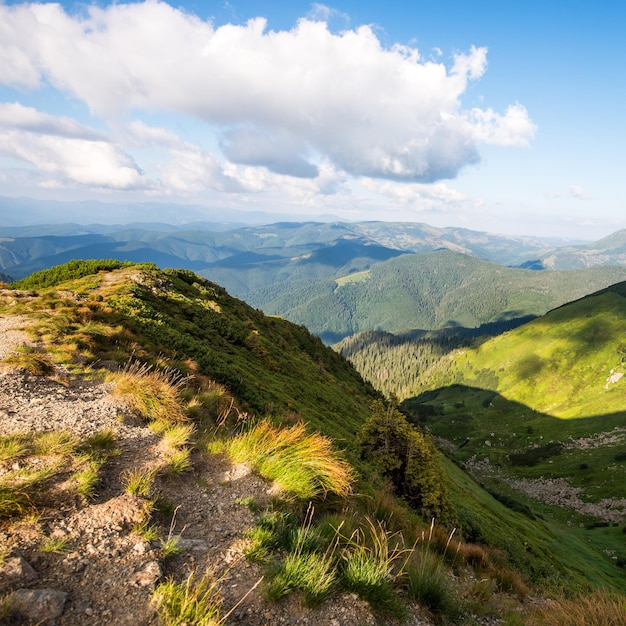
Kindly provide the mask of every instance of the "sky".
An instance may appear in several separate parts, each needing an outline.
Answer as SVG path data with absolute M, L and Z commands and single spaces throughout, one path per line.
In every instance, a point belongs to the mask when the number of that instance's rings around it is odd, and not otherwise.
M 621 0 L 599 1 L 414 0 L 389 2 L 339 1 L 328 4 L 291 1 L 94 2 L 27 3 L 0 0 L 0 196 L 51 201 L 83 201 L 76 221 L 108 223 L 117 203 L 138 203 L 132 221 L 172 221 L 172 213 L 158 208 L 176 204 L 175 221 L 209 220 L 225 211 L 268 211 L 300 221 L 328 215 L 347 220 L 410 221 L 508 234 L 594 240 L 626 227 L 625 179 L 626 45 L 626 3 Z M 2 208 L 0 225 L 16 224 L 20 216 Z

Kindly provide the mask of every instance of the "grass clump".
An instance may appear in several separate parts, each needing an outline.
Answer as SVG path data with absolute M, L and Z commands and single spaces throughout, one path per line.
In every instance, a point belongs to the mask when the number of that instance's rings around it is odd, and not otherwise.
M 293 499 L 308 500 L 326 496 L 329 492 L 344 498 L 351 493 L 354 474 L 348 463 L 339 457 L 333 449 L 329 439 L 317 433 L 307 433 L 304 423 L 285 428 L 274 427 L 268 420 L 263 420 L 252 427 L 246 432 L 224 443 L 222 448 L 235 462 L 247 462 L 266 479 L 274 481 L 278 488 Z
M 55 366 L 47 354 L 36 350 L 29 346 L 22 346 L 14 353 L 5 358 L 4 362 L 10 365 L 21 368 L 34 375 L 39 376 L 52 376 L 55 372 Z
M 221 616 L 221 601 L 219 582 L 211 573 L 207 572 L 198 579 L 193 573 L 183 583 L 177 583 L 170 579 L 158 585 L 153 593 L 152 598 L 164 626 L 182 626 L 192 624 L 196 626 L 217 626 L 223 623 Z
M 125 493 L 148 498 L 152 497 L 153 486 L 156 475 L 155 469 L 151 468 L 141 468 L 133 470 L 127 470 L 122 474 L 121 479 L 124 485 Z
M 406 578 L 406 587 L 408 597 L 427 607 L 436 614 L 446 615 L 450 617 L 457 616 L 460 611 L 460 607 L 446 570 L 443 564 L 442 559 L 427 549 L 413 550 L 403 569 L 403 573 Z
M 40 545 L 41 551 L 48 554 L 52 553 L 57 554 L 61 554 L 66 553 L 69 549 L 69 539 L 66 537 L 46 537 Z
M 39 455 L 57 455 L 65 457 L 73 453 L 77 446 L 77 442 L 75 438 L 72 434 L 65 431 L 52 431 L 39 434 L 33 441 L 33 453 Z
M 395 569 L 395 562 L 403 553 L 400 536 L 388 532 L 382 523 L 376 524 L 368 519 L 365 529 L 358 529 L 352 536 L 343 552 L 342 579 L 345 587 L 354 592 L 369 603 L 373 610 L 379 614 L 392 616 L 400 620 L 406 618 L 406 607 L 396 592 L 394 584 L 396 578 Z
M 302 591 L 305 603 L 309 606 L 317 606 L 327 598 L 336 584 L 337 576 L 331 555 L 321 555 L 315 552 L 308 553 L 296 550 L 295 552 L 289 553 L 275 571 L 265 590 L 266 597 L 271 600 L 278 600 L 293 591 Z
M 552 601 L 540 610 L 539 623 L 549 626 L 623 626 L 626 622 L 626 596 L 614 594 L 604 591 L 596 591 L 573 599 L 565 599 Z
M 28 439 L 26 435 L 14 434 L 0 437 L 0 462 L 9 461 L 16 461 L 28 454 Z
M 115 393 L 122 396 L 133 410 L 147 421 L 165 422 L 169 424 L 184 422 L 187 418 L 179 396 L 180 389 L 185 383 L 185 378 L 179 373 L 172 370 L 158 370 L 147 364 L 134 361 L 128 363 L 123 370 L 112 375 L 115 385 Z
M 276 511 L 272 512 L 267 511 L 261 516 L 256 525 L 245 533 L 245 537 L 249 540 L 249 544 L 244 548 L 244 554 L 247 559 L 253 562 L 262 563 L 267 563 L 273 551 L 282 545 L 285 549 L 288 545 L 287 539 L 290 525 L 292 521 L 290 515 L 286 513 Z
M 309 508 L 304 525 L 295 529 L 290 529 L 285 537 L 291 544 L 290 549 L 282 562 L 270 570 L 269 581 L 265 589 L 265 596 L 271 600 L 278 600 L 294 590 L 302 592 L 305 604 L 309 606 L 317 606 L 327 598 L 336 586 L 338 581 L 335 553 L 337 545 L 336 541 L 328 545 L 325 551 L 321 551 L 321 545 L 320 538 L 311 527 L 313 509 Z
M 32 507 L 31 499 L 26 491 L 22 489 L 17 489 L 4 484 L 0 483 L 0 520 L 7 519 L 24 514 Z
M 169 425 L 162 433 L 162 445 L 167 449 L 178 449 L 190 445 L 195 431 L 193 424 L 176 424 L 174 425 Z
M 190 450 L 187 448 L 173 450 L 169 453 L 164 468 L 165 473 L 170 476 L 178 476 L 193 469 L 192 462 L 190 456 Z
M 93 496 L 100 479 L 100 470 L 105 461 L 103 458 L 95 458 L 90 455 L 85 455 L 84 467 L 73 474 L 74 488 L 75 492 L 86 498 Z

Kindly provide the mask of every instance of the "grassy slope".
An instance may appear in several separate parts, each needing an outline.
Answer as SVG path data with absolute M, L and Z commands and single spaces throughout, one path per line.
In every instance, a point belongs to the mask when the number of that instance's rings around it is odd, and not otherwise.
M 626 352 L 626 282 L 620 284 L 558 309 L 517 329 L 488 341 L 475 350 L 466 350 L 455 356 L 454 382 L 494 390 L 508 400 L 522 403 L 538 411 L 560 418 L 587 417 L 612 413 L 626 410 L 626 397 L 623 391 L 626 380 L 622 379 L 614 383 L 607 382 L 611 375 L 624 373 L 623 357 Z
M 60 289 L 88 298 L 89 316 L 110 324 L 118 324 L 131 331 L 150 359 L 160 354 L 184 367 L 186 361 L 193 360 L 198 371 L 227 386 L 243 405 L 256 414 L 301 415 L 312 425 L 341 440 L 350 441 L 368 414 L 368 404 L 377 395 L 344 359 L 324 346 L 321 341 L 306 330 L 281 319 L 268 317 L 227 293 L 222 287 L 204 281 L 186 270 L 167 270 L 162 272 L 152 265 L 117 269 L 105 283 L 104 274 L 91 276 L 49 287 L 50 295 Z M 109 355 L 119 361 L 127 358 L 132 347 L 119 344 Z M 25 282 L 24 287 L 34 287 Z
M 528 481 L 564 480 L 570 488 L 581 490 L 578 496 L 583 503 L 600 503 L 606 499 L 626 499 L 626 380 L 606 385 L 610 371 L 623 373 L 622 356 L 626 317 L 626 284 L 620 284 L 555 310 L 541 318 L 486 342 L 476 349 L 461 350 L 452 355 L 453 363 L 444 374 L 439 371 L 431 382 L 432 390 L 404 403 L 405 408 L 436 435 L 452 443 L 451 453 L 460 464 L 469 463 L 475 475 L 490 488 L 544 521 L 526 521 L 529 545 L 540 546 L 544 543 L 532 528 L 538 524 L 550 530 L 554 537 L 542 547 L 558 562 L 562 559 L 583 580 L 625 581 L 625 571 L 615 566 L 616 560 L 626 558 L 626 547 L 622 528 L 613 524 L 590 531 L 583 527 L 598 518 L 575 508 L 562 508 L 531 499 L 515 491 L 513 479 Z M 488 526 L 488 532 L 507 532 L 499 517 L 487 522 L 483 506 L 472 513 Z M 458 499 L 471 509 L 486 496 L 482 493 L 468 497 L 467 492 Z

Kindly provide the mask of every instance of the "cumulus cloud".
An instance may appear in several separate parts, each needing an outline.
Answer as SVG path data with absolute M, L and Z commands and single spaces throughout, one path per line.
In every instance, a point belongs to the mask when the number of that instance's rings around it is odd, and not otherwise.
M 126 119 L 131 111 L 168 111 L 198 118 L 222 132 L 221 145 L 225 156 L 237 165 L 267 168 L 270 173 L 314 180 L 322 160 L 349 175 L 422 183 L 455 177 L 462 168 L 479 161 L 478 145 L 482 142 L 505 146 L 527 146 L 536 130 L 524 106 L 515 103 L 502 114 L 486 109 L 464 110 L 462 100 L 469 83 L 481 78 L 487 68 L 487 49 L 474 47 L 454 57 L 452 65 L 422 59 L 417 49 L 405 46 L 384 47 L 369 25 L 333 34 L 323 20 L 302 18 L 291 30 L 271 31 L 262 17 L 241 25 L 227 24 L 219 27 L 158 0 L 112 5 L 105 8 L 90 6 L 83 15 L 70 15 L 58 4 L 0 5 L 0 81 L 11 86 L 34 88 L 44 82 L 86 103 L 92 113 L 109 121 Z M 195 174 L 206 177 L 218 171 L 214 156 L 187 151 L 177 179 L 183 185 Z M 127 162 L 128 183 L 140 174 Z M 120 158 L 105 142 L 99 147 L 111 157 Z M 317 16 L 331 15 L 323 5 L 314 5 Z
M 576 199 L 585 200 L 591 199 L 591 196 L 585 192 L 585 191 L 582 187 L 575 185 L 571 185 L 569 188 L 570 195 Z
M 141 188 L 146 184 L 139 169 L 130 156 L 98 134 L 68 118 L 58 118 L 18 104 L 1 104 L 0 109 L 0 154 L 31 164 L 44 173 L 59 176 L 61 180 L 43 182 L 48 186 L 57 186 L 74 183 L 91 186 L 114 189 L 126 189 Z
M 227 158 L 234 162 L 263 166 L 276 173 L 305 178 L 315 178 L 318 174 L 318 167 L 307 160 L 303 154 L 306 150 L 306 146 L 300 137 L 291 133 L 275 133 L 271 135 L 254 129 L 235 129 L 225 132 L 221 147 Z
M 468 200 L 466 196 L 456 190 L 452 189 L 443 183 L 439 183 L 430 185 L 414 183 L 406 184 L 394 184 L 389 182 L 370 179 L 366 179 L 362 181 L 363 186 L 370 190 L 386 197 L 396 203 L 409 206 L 413 209 L 422 211 L 431 210 L 443 210 L 447 207 L 460 205 Z

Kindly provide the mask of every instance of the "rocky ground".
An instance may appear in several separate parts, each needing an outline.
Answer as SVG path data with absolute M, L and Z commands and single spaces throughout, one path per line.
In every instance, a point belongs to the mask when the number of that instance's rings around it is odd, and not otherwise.
M 170 577 L 180 582 L 191 572 L 204 573 L 208 568 L 221 577 L 224 623 L 249 625 L 298 624 L 313 626 L 363 625 L 380 623 L 367 604 L 351 594 L 336 595 L 317 609 L 304 608 L 295 595 L 280 603 L 267 603 L 261 595 L 261 569 L 243 558 L 244 532 L 254 524 L 256 516 L 244 502 L 253 501 L 261 507 L 270 498 L 272 487 L 242 466 L 233 466 L 221 457 L 195 452 L 192 472 L 170 478 L 160 477 L 157 481 L 158 494 L 176 507 L 173 524 L 159 528 L 162 537 L 180 536 L 180 552 L 165 559 L 160 541 L 146 541 L 132 527 L 145 517 L 145 498 L 125 493 L 122 477 L 131 469 L 158 467 L 163 461 L 164 452 L 157 436 L 132 415 L 107 384 L 72 376 L 62 376 L 61 382 L 3 365 L 0 374 L 0 435 L 21 432 L 67 430 L 82 438 L 106 429 L 114 429 L 119 453 L 105 462 L 94 498 L 65 497 L 46 503 L 37 516 L 18 521 L 0 522 L 0 596 L 11 593 L 15 614 L 5 619 L 6 624 L 93 625 L 150 625 L 160 623 L 151 597 L 157 583 Z M 0 361 L 28 339 L 22 330 L 27 319 L 0 316 Z M 417 606 L 408 624 L 415 626 L 433 623 Z M 60 539 L 64 548 L 54 553 L 41 548 L 47 539 Z

